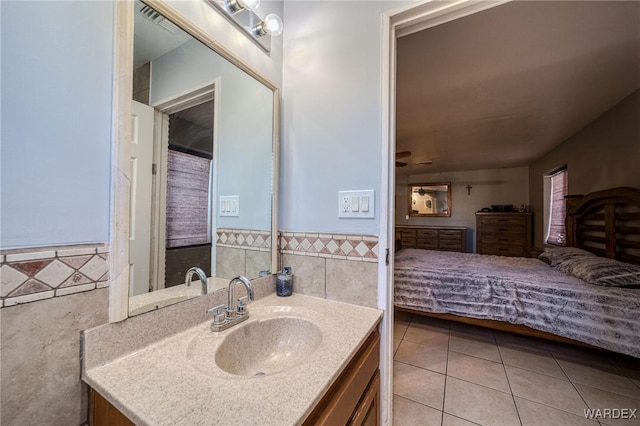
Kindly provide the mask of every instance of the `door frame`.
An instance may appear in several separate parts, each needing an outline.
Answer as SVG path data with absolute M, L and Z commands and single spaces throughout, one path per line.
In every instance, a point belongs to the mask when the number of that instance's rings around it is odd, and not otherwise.
M 512 0 L 460 0 L 454 1 L 428 0 L 418 4 L 391 10 L 383 13 L 381 31 L 381 121 L 382 145 L 381 186 L 381 210 L 379 244 L 380 249 L 378 275 L 378 307 L 386 312 L 381 323 L 381 382 L 382 396 L 381 407 L 383 424 L 392 424 L 393 414 L 393 356 L 394 340 L 393 336 L 394 314 L 394 276 L 395 184 L 395 158 L 396 142 L 395 138 L 396 122 L 396 42 L 397 38 L 439 25 L 510 2 Z
M 165 287 L 166 229 L 167 161 L 168 153 L 168 121 L 169 115 L 209 101 L 213 102 L 213 117 L 212 158 L 210 173 L 209 205 L 208 224 L 212 247 L 211 251 L 210 268 L 212 277 L 216 277 L 216 226 L 217 174 L 213 172 L 218 169 L 218 135 L 219 99 L 221 88 L 221 77 L 216 77 L 212 81 L 191 89 L 184 93 L 151 105 L 155 112 L 154 159 L 156 166 L 156 172 L 153 190 L 154 196 L 154 203 L 152 207 L 153 218 L 152 241 L 151 248 L 154 291 Z

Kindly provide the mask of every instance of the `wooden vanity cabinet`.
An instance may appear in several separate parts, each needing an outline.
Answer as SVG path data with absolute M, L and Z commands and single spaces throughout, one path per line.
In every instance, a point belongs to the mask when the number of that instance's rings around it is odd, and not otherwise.
M 94 389 L 90 389 L 90 426 L 135 426 L 135 424 L 131 421 L 115 407 L 97 392 Z
M 380 389 L 379 366 L 380 340 L 379 332 L 375 330 L 367 339 L 343 372 L 303 423 L 303 425 L 349 425 L 358 426 L 362 425 L 375 426 L 380 425 Z

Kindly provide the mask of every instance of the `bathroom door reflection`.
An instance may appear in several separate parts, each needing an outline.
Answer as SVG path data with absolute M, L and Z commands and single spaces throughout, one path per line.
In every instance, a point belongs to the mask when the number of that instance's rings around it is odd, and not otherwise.
M 164 274 L 158 277 L 158 288 L 167 287 L 183 284 L 186 271 L 193 266 L 201 268 L 207 276 L 211 276 L 212 236 L 212 213 L 213 205 L 211 195 L 213 169 L 213 100 L 182 110 L 169 115 L 167 160 L 166 234 Z

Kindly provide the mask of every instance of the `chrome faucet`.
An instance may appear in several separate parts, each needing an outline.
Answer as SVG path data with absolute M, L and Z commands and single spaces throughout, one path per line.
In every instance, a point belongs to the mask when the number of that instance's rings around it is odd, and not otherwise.
M 201 282 L 201 294 L 203 295 L 207 294 L 207 287 L 208 281 L 206 275 L 202 269 L 197 267 L 192 267 L 186 272 L 185 281 L 187 286 L 191 286 L 192 277 L 194 273 L 198 276 Z
M 211 330 L 217 332 L 225 330 L 236 324 L 248 319 L 249 315 L 247 308 L 247 303 L 254 300 L 254 291 L 250 280 L 243 276 L 238 276 L 230 280 L 228 288 L 228 304 L 216 306 L 207 310 L 208 313 L 214 313 L 214 319 L 211 325 Z M 238 304 L 236 305 L 234 285 L 239 280 L 245 287 L 248 295 L 238 299 Z
M 238 276 L 229 281 L 228 292 L 227 318 L 232 319 L 236 317 L 236 314 L 243 315 L 246 313 L 246 298 L 241 298 L 245 300 L 239 300 L 239 303 L 237 307 L 235 305 L 234 284 L 237 280 L 243 283 L 247 291 L 249 301 L 254 301 L 254 293 L 252 285 L 250 281 L 246 277 L 242 276 Z

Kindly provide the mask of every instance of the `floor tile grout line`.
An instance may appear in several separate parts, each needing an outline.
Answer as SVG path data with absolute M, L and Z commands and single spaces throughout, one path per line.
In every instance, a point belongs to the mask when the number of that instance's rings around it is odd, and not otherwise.
M 426 407 L 439 411 L 442 411 L 430 405 L 426 404 L 423 402 L 418 401 L 411 398 L 410 397 L 399 394 L 394 393 L 394 396 L 397 396 Z
M 508 364 L 503 361 L 503 365 L 515 368 L 548 377 L 555 379 L 564 380 L 568 382 L 571 381 L 560 365 L 560 363 L 556 360 L 551 351 L 547 350 L 547 355 L 555 364 L 562 372 L 564 378 L 552 375 L 548 373 L 544 373 L 540 371 L 534 370 L 518 365 Z M 502 359 L 502 352 L 503 346 L 498 345 L 498 349 L 500 352 L 500 356 Z M 508 349 L 516 350 L 525 349 L 527 348 L 505 348 Z M 538 355 L 542 356 L 544 354 L 541 352 L 535 352 L 534 355 Z
M 444 383 L 442 393 L 443 391 L 442 407 L 441 422 L 441 426 L 442 426 L 444 422 L 444 418 L 446 399 L 446 392 L 447 386 L 448 372 L 449 354 L 450 350 L 451 328 L 451 324 L 449 324 L 449 330 L 447 341 L 447 348 L 445 366 L 445 372 Z
M 589 388 L 594 389 L 612 394 L 626 398 L 636 400 L 640 402 L 640 398 L 637 398 L 617 392 L 592 385 L 575 382 L 570 378 L 568 374 L 565 370 L 563 366 L 556 360 L 556 361 L 572 386 L 576 390 L 583 401 L 587 407 L 592 408 L 587 402 L 577 388 L 576 385 L 580 385 Z M 626 375 L 620 377 L 627 379 L 632 385 L 636 384 Z M 596 366 L 591 366 L 587 365 L 587 367 L 596 369 L 600 371 Z M 611 372 L 606 371 L 602 372 L 609 373 Z M 555 355 L 551 354 L 554 356 L 555 360 Z M 570 360 L 566 362 L 571 362 Z
M 576 416 L 580 418 L 585 418 L 581 416 L 581 415 L 571 411 L 568 411 L 565 409 L 549 405 L 542 402 L 531 399 L 527 397 L 522 396 L 518 396 L 518 398 L 549 408 L 555 410 L 561 411 L 567 414 L 572 414 L 570 415 Z
M 511 384 L 508 373 L 507 373 L 503 358 L 502 359 L 502 354 L 500 350 L 500 347 L 497 345 L 497 341 L 496 340 L 496 345 L 498 346 L 498 350 L 500 358 L 502 362 L 501 363 L 507 382 L 509 389 L 510 394 L 516 411 L 516 415 L 518 416 L 518 420 L 520 423 L 520 425 L 523 425 L 522 418 L 521 418 L 518 406 L 515 400 L 515 395 L 511 386 Z

